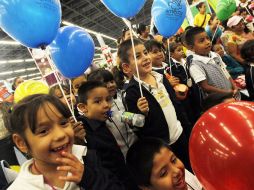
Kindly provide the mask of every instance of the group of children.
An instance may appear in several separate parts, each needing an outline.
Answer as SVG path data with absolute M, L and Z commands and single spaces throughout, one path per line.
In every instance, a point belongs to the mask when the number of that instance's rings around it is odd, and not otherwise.
M 64 92 L 68 102 L 74 105 L 74 113 L 78 121 L 76 122 L 67 108 L 65 98 L 58 86 L 52 87 L 49 94 L 36 94 L 25 98 L 13 107 L 8 124 L 8 129 L 16 146 L 25 154 L 28 159 L 21 167 L 20 173 L 14 182 L 7 189 L 55 189 L 74 190 L 78 189 L 101 190 L 133 190 L 137 189 L 148 190 L 185 190 L 192 189 L 199 190 L 203 188 L 192 173 L 188 151 L 188 142 L 193 125 L 203 111 L 218 103 L 234 101 L 240 97 L 240 93 L 233 80 L 237 74 L 246 73 L 246 82 L 249 89 L 250 97 L 254 96 L 254 81 L 252 80 L 254 59 L 254 40 L 249 41 L 241 48 L 241 54 L 248 64 L 245 70 L 224 53 L 222 46 L 215 41 L 213 46 L 211 39 L 203 27 L 191 27 L 182 34 L 181 41 L 176 41 L 170 44 L 168 49 L 156 40 L 143 36 L 142 41 L 134 39 L 135 56 L 134 54 L 128 30 L 124 30 L 117 54 L 118 66 L 113 72 L 103 69 L 95 70 L 86 77 L 82 76 L 72 80 L 73 91 L 63 85 Z M 143 127 L 137 127 L 125 121 L 118 114 L 126 111 L 145 116 L 145 122 Z M 235 66 L 230 71 L 224 61 L 229 59 Z M 210 23 L 217 23 L 216 18 L 212 16 Z M 193 101 L 196 97 L 200 102 Z M 170 55 L 168 62 L 165 58 Z M 147 30 L 139 31 L 143 34 Z M 141 95 L 139 83 L 143 94 Z M 188 49 L 185 54 L 184 48 Z

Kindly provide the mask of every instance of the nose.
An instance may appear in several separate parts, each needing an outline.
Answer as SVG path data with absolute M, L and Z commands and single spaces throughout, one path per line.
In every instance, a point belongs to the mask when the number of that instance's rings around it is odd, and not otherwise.
M 180 177 L 181 173 L 181 169 L 177 168 L 179 167 L 173 166 L 172 170 L 173 172 L 173 177 L 177 178 Z
M 104 102 L 103 100 L 103 108 L 105 109 L 109 109 L 110 107 L 110 103 L 109 102 L 105 100 Z
M 60 141 L 64 140 L 67 136 L 63 128 L 58 124 L 57 123 L 54 127 L 53 131 L 52 135 L 53 133 L 53 137 L 55 141 Z

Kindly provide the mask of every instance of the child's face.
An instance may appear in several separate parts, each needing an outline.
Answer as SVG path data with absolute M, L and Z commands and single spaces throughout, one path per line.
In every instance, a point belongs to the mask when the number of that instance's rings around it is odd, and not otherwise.
M 71 106 L 71 102 L 72 102 L 74 106 L 76 104 L 76 100 L 74 95 L 71 93 L 71 95 L 69 91 L 68 93 L 65 89 L 64 92 L 68 101 L 68 102 Z M 55 92 L 55 96 L 59 98 L 61 102 L 65 104 L 66 106 L 67 104 L 63 95 L 60 89 L 56 89 Z
M 80 106 L 79 105 L 80 110 L 84 113 L 87 118 L 102 121 L 106 121 L 108 117 L 107 114 L 107 113 L 111 108 L 111 104 L 112 98 L 109 93 L 107 88 L 103 87 L 99 87 L 92 90 L 88 93 L 87 102 L 88 103 L 79 104 Z
M 60 165 L 56 162 L 56 158 L 61 157 L 61 152 L 65 151 L 70 153 L 72 151 L 72 147 L 74 140 L 74 132 L 71 124 L 68 119 L 63 117 L 63 116 L 55 107 L 55 106 L 50 103 L 46 103 L 38 110 L 37 117 L 37 127 L 34 134 L 28 126 L 24 133 L 28 144 L 27 149 L 36 162 L 37 165 L 41 164 L 42 165 Z
M 106 85 L 109 93 L 111 97 L 114 97 L 116 95 L 117 91 L 117 86 L 115 81 L 113 80 L 108 82 L 107 81 Z
M 162 63 L 165 59 L 164 53 L 163 53 L 161 48 L 155 46 L 153 47 L 152 48 L 151 52 L 149 52 L 149 55 L 151 59 L 152 63 L 153 66 L 156 67 L 161 67 L 162 65 Z
M 151 187 L 148 189 L 155 190 L 187 190 L 187 185 L 185 181 L 185 169 L 183 163 L 176 157 L 172 151 L 165 147 L 162 147 L 159 153 L 155 154 L 153 161 L 153 166 L 150 180 L 151 182 Z
M 208 55 L 211 50 L 211 46 L 212 48 L 210 38 L 208 36 L 206 32 L 201 32 L 203 33 L 200 33 L 194 36 L 194 43 L 193 48 L 192 46 L 194 52 L 199 55 L 204 56 L 208 56 Z
M 183 50 L 183 46 L 178 46 L 174 51 L 171 56 L 178 61 L 179 61 L 183 58 L 184 58 L 185 55 Z
M 215 44 L 213 48 L 214 52 L 218 53 L 221 57 L 224 56 L 224 51 L 221 45 L 217 44 L 216 45 Z
M 135 46 L 136 56 L 139 73 L 140 77 L 146 76 L 148 74 L 152 71 L 152 64 L 150 56 L 149 56 L 147 51 L 144 45 L 142 44 L 140 44 Z M 130 70 L 137 75 L 137 70 L 136 70 L 134 58 L 133 51 L 131 48 L 127 53 L 128 53 L 129 57 L 129 62 L 128 67 L 130 67 Z
M 206 11 L 206 5 L 205 4 L 201 4 L 203 5 L 199 8 L 199 12 L 202 14 L 204 14 Z
M 74 89 L 74 94 L 77 95 L 78 94 L 78 90 L 82 83 L 86 81 L 86 80 L 85 76 L 81 75 L 83 76 L 80 76 L 76 78 L 72 81 L 73 91 Z
M 130 30 L 127 30 L 124 35 L 123 40 L 124 41 L 129 40 L 131 37 Z

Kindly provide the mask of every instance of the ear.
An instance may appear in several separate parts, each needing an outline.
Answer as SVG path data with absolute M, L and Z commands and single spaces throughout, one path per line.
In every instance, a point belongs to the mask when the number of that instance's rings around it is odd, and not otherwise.
M 12 137 L 13 141 L 21 152 L 26 153 L 30 152 L 29 151 L 29 149 L 26 142 L 23 137 L 22 137 L 18 134 L 13 134 Z
M 87 114 L 88 108 L 87 110 L 87 105 L 84 103 L 78 103 L 77 107 L 78 109 L 78 111 L 80 111 L 85 114 L 86 112 Z
M 124 73 L 130 73 L 131 71 L 130 65 L 127 63 L 122 63 L 122 68 Z

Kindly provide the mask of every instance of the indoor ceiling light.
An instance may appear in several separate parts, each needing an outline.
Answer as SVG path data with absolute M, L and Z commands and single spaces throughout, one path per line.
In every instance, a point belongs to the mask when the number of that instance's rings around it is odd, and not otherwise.
M 15 41 L 10 41 L 12 40 L 8 41 L 6 40 L 2 40 L 1 39 L 0 44 L 5 45 L 21 45 L 19 42 Z

